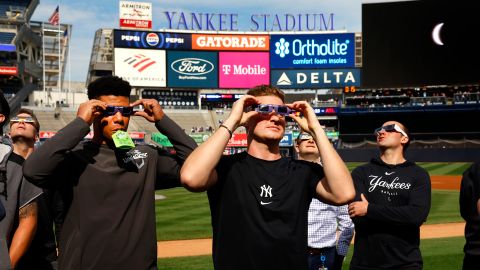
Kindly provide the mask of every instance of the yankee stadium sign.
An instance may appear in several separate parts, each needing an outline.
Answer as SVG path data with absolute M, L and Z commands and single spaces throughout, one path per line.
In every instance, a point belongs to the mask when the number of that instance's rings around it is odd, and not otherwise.
M 314 14 L 251 14 L 249 17 L 250 27 L 249 31 L 331 31 L 336 30 L 334 26 L 334 13 L 316 13 Z M 161 26 L 164 28 L 180 30 L 193 30 L 216 31 L 238 31 L 239 15 L 236 13 L 212 13 L 206 12 L 202 13 L 188 12 L 164 11 L 166 22 L 166 26 Z

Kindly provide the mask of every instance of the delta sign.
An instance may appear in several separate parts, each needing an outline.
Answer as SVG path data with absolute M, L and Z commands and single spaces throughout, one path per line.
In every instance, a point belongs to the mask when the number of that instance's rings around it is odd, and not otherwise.
M 270 58 L 270 66 L 272 69 L 291 68 L 347 68 L 355 66 L 355 37 L 353 33 L 337 33 L 333 34 L 328 34 L 278 35 L 271 35 Z

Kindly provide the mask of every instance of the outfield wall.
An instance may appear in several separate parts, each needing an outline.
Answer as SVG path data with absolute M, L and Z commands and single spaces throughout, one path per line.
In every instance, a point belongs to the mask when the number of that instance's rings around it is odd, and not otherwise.
M 473 148 L 471 149 L 408 149 L 406 153 L 406 159 L 417 162 L 471 162 L 480 161 L 480 148 Z M 379 155 L 379 151 L 375 147 L 370 149 L 336 149 L 345 162 L 368 162 L 371 158 Z

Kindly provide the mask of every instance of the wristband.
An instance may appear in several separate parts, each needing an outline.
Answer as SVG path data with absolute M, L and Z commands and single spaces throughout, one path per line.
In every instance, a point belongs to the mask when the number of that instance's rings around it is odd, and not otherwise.
M 229 132 L 230 136 L 230 139 L 233 135 L 233 132 L 226 126 L 222 124 L 220 124 L 219 127 L 223 127 L 224 128 Z

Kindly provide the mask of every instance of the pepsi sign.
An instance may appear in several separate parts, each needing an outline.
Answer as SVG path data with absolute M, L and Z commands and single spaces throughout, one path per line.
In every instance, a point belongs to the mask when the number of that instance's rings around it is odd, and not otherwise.
M 191 34 L 179 33 L 154 32 L 150 31 L 138 31 L 120 30 L 114 29 L 114 48 L 130 48 L 153 49 L 187 50 L 191 50 Z
M 167 73 L 168 87 L 181 87 L 202 88 L 206 87 L 210 88 L 214 88 L 218 87 L 218 77 L 217 73 L 218 57 L 216 53 L 212 52 L 193 52 L 173 51 L 169 51 L 167 57 Z
M 355 38 L 353 33 L 339 33 L 337 34 L 315 34 L 293 35 L 271 35 L 270 58 L 270 65 L 271 69 L 278 68 L 334 68 L 355 67 Z

